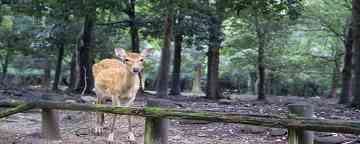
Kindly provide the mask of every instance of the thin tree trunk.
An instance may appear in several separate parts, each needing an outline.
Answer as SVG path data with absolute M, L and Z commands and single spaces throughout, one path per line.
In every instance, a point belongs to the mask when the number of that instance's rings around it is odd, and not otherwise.
M 257 18 L 255 18 L 256 33 L 258 41 L 258 52 L 257 63 L 258 77 L 257 90 L 258 100 L 264 100 L 266 99 L 265 92 L 265 66 L 264 62 L 265 52 L 265 32 L 263 26 L 260 25 Z
M 51 74 L 51 69 L 49 59 L 45 58 L 46 60 L 45 65 L 43 67 L 44 74 L 43 79 L 43 86 L 47 88 L 51 86 L 48 85 L 50 84 Z
M 129 0 L 128 13 L 128 14 L 130 21 L 130 33 L 131 37 L 132 51 L 135 52 L 140 52 L 139 39 L 138 28 L 136 23 L 136 19 L 135 6 L 136 0 Z
M 171 55 L 170 50 L 171 43 L 172 25 L 172 17 L 170 14 L 165 17 L 165 21 L 164 28 L 165 28 L 164 33 L 164 43 L 163 47 L 161 51 L 161 57 L 159 70 L 157 82 L 157 95 L 160 97 L 167 97 L 168 85 L 170 62 Z
M 64 43 L 62 42 L 60 42 L 58 49 L 58 56 L 57 60 L 56 69 L 54 81 L 53 85 L 52 90 L 58 90 L 58 85 L 60 80 L 62 68 L 62 64 L 64 53 Z
M 256 72 L 251 72 L 249 73 L 248 86 L 248 90 L 247 90 L 248 92 L 246 93 L 255 95 L 257 92 L 257 85 L 256 80 L 257 82 L 256 78 L 257 80 L 256 75 L 257 75 Z
M 11 55 L 11 54 L 10 50 L 7 50 L 5 55 L 4 62 L 2 65 L 2 79 L 4 79 L 6 77 L 8 69 L 9 62 Z
M 182 44 L 183 38 L 181 33 L 177 33 L 175 36 L 175 47 L 174 52 L 173 65 L 172 78 L 172 82 L 170 94 L 173 95 L 180 95 L 181 90 L 180 87 L 180 82 L 181 64 L 181 56 Z
M 355 67 L 354 76 L 353 86 L 352 90 L 354 99 L 353 98 L 352 106 L 356 107 L 360 107 L 360 1 L 356 0 L 353 0 L 352 3 L 352 22 L 353 28 L 353 44 L 355 61 L 354 62 Z
M 345 42 L 345 52 L 344 61 L 344 65 L 342 73 L 342 85 L 341 94 L 339 102 L 339 104 L 347 104 L 350 102 L 351 88 L 352 70 L 352 46 L 353 42 L 352 35 L 352 30 L 351 26 L 349 26 Z
M 211 24 L 209 27 L 209 43 L 208 58 L 208 62 L 207 67 L 208 65 L 207 82 L 207 86 L 206 97 L 212 99 L 219 99 L 223 97 L 218 86 L 219 65 L 219 53 L 221 41 L 222 41 L 220 37 L 221 35 L 221 26 L 222 20 L 219 18 L 215 16 L 211 16 Z
M 77 59 L 77 50 L 75 49 L 72 55 L 70 66 L 70 71 L 69 86 L 70 89 L 73 90 L 75 89 L 77 84 L 76 82 L 78 77 L 78 73 L 77 68 L 78 70 L 77 66 L 78 68 Z
M 131 37 L 131 48 L 132 52 L 140 52 L 140 44 L 138 31 L 138 27 L 136 21 L 136 17 L 135 8 L 136 0 L 129 0 L 128 7 L 128 14 L 130 21 L 130 30 L 129 30 Z M 144 79 L 143 74 L 142 72 L 137 75 L 140 77 L 140 87 L 139 91 L 141 94 L 144 90 Z
M 266 99 L 265 94 L 265 75 L 264 58 L 264 49 L 263 40 L 264 39 L 260 38 L 260 41 L 258 49 L 258 61 L 258 79 L 259 81 L 257 86 L 257 90 L 258 100 L 264 100 Z
M 76 39 L 76 46 L 73 50 L 72 58 L 71 59 L 71 65 L 70 82 L 69 87 L 72 91 L 76 91 L 78 84 L 79 86 L 80 76 L 79 59 L 79 50 L 83 45 L 82 36 L 83 38 L 84 30 L 84 25 L 82 25 L 82 29 L 79 33 Z
M 95 22 L 96 20 L 93 15 L 90 14 L 85 17 L 84 28 L 84 32 L 82 37 L 83 45 L 79 47 L 78 51 L 79 57 L 79 68 L 80 72 L 79 83 L 77 87 L 78 91 L 86 93 L 90 93 L 92 89 L 93 85 L 92 69 L 91 67 L 92 63 L 91 56 L 91 49 L 93 42 L 93 30 L 95 26 Z
M 332 78 L 331 91 L 330 98 L 335 98 L 337 94 L 337 85 L 339 77 L 338 78 L 339 68 L 339 64 L 337 60 L 335 60 L 335 66 L 333 70 Z

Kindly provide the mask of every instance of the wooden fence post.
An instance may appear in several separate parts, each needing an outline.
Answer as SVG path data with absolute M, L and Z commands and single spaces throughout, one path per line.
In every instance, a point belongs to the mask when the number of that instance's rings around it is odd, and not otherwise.
M 302 129 L 296 128 L 288 128 L 288 143 L 291 144 L 313 144 L 314 142 L 314 136 L 313 132 L 310 131 L 306 131 Z M 309 104 L 303 103 L 298 103 L 294 104 L 290 104 L 288 107 L 289 111 L 289 117 L 294 116 L 304 117 L 311 118 L 313 115 L 313 106 Z
M 58 121 L 58 117 L 57 112 L 51 109 L 42 109 L 42 126 L 41 130 L 42 136 L 46 139 L 53 140 L 57 140 L 61 139 L 61 138 Z
M 167 144 L 168 142 L 168 119 L 155 118 L 151 117 L 146 117 L 145 122 L 144 142 L 144 144 Z M 153 100 L 148 99 L 147 104 L 147 106 L 159 106 L 161 105 L 160 102 Z

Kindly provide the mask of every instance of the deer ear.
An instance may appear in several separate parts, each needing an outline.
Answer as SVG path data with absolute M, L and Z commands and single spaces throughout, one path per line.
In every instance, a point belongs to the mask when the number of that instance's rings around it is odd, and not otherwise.
M 146 48 L 142 50 L 141 54 L 145 57 L 147 57 L 153 53 L 153 49 L 149 48 Z
M 116 56 L 120 58 L 124 58 L 126 55 L 126 53 L 124 49 L 122 48 L 115 48 L 114 51 Z

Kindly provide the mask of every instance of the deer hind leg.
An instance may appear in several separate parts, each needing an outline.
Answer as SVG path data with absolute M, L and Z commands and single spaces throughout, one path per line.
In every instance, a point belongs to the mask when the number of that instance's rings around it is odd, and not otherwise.
M 96 115 L 96 119 L 95 134 L 98 135 L 102 135 L 102 134 L 104 130 L 104 113 L 97 112 Z M 103 104 L 105 103 L 105 99 L 103 99 L 101 95 L 98 92 L 97 94 L 97 104 Z

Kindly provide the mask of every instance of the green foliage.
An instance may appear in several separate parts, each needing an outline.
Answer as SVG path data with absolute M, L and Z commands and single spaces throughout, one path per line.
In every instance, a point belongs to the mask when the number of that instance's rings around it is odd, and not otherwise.
M 150 0 L 136 0 L 136 18 L 135 23 L 139 30 L 141 49 L 148 47 L 155 49 L 154 55 L 145 62 L 146 77 L 155 79 L 158 67 L 163 34 L 164 15 L 171 13 L 174 17 L 173 35 L 179 34 L 183 35 L 182 76 L 190 78 L 194 64 L 201 63 L 205 73 L 206 53 L 209 42 L 209 28 L 215 24 L 214 17 L 223 21 L 218 37 L 223 40 L 220 59 L 220 77 L 224 79 L 230 77 L 232 81 L 240 80 L 241 85 L 246 85 L 249 75 L 256 73 L 257 57 L 257 50 L 259 43 L 259 32 L 265 39 L 265 64 L 269 77 L 280 91 L 286 89 L 290 94 L 301 95 L 300 89 L 309 85 L 327 92 L 330 87 L 332 71 L 336 60 L 341 63 L 343 51 L 344 30 L 350 23 L 348 18 L 351 14 L 351 5 L 349 0 L 304 0 L 300 1 L 296 0 L 201 0 L 197 1 L 189 0 L 168 0 L 164 1 Z M 84 1 L 68 0 L 34 0 L 23 3 L 10 2 L 1 5 L 0 12 L 0 55 L 2 65 L 6 53 L 11 52 L 15 57 L 22 56 L 33 56 L 29 59 L 46 58 L 53 64 L 59 43 L 65 43 L 65 72 L 69 70 L 69 63 L 75 48 L 78 46 L 83 27 L 84 17 L 90 15 L 96 19 L 94 46 L 92 50 L 92 56 L 95 62 L 102 59 L 114 56 L 113 48 L 120 47 L 127 49 L 131 48 L 131 40 L 129 31 L 130 21 L 128 14 L 129 1 L 107 0 L 88 0 Z M 16 64 L 10 64 L 10 71 L 15 71 Z M 30 69 L 31 73 L 39 73 L 39 69 Z M 11 61 L 15 63 L 22 63 L 19 61 Z M 278 92 L 279 95 L 285 93 Z

